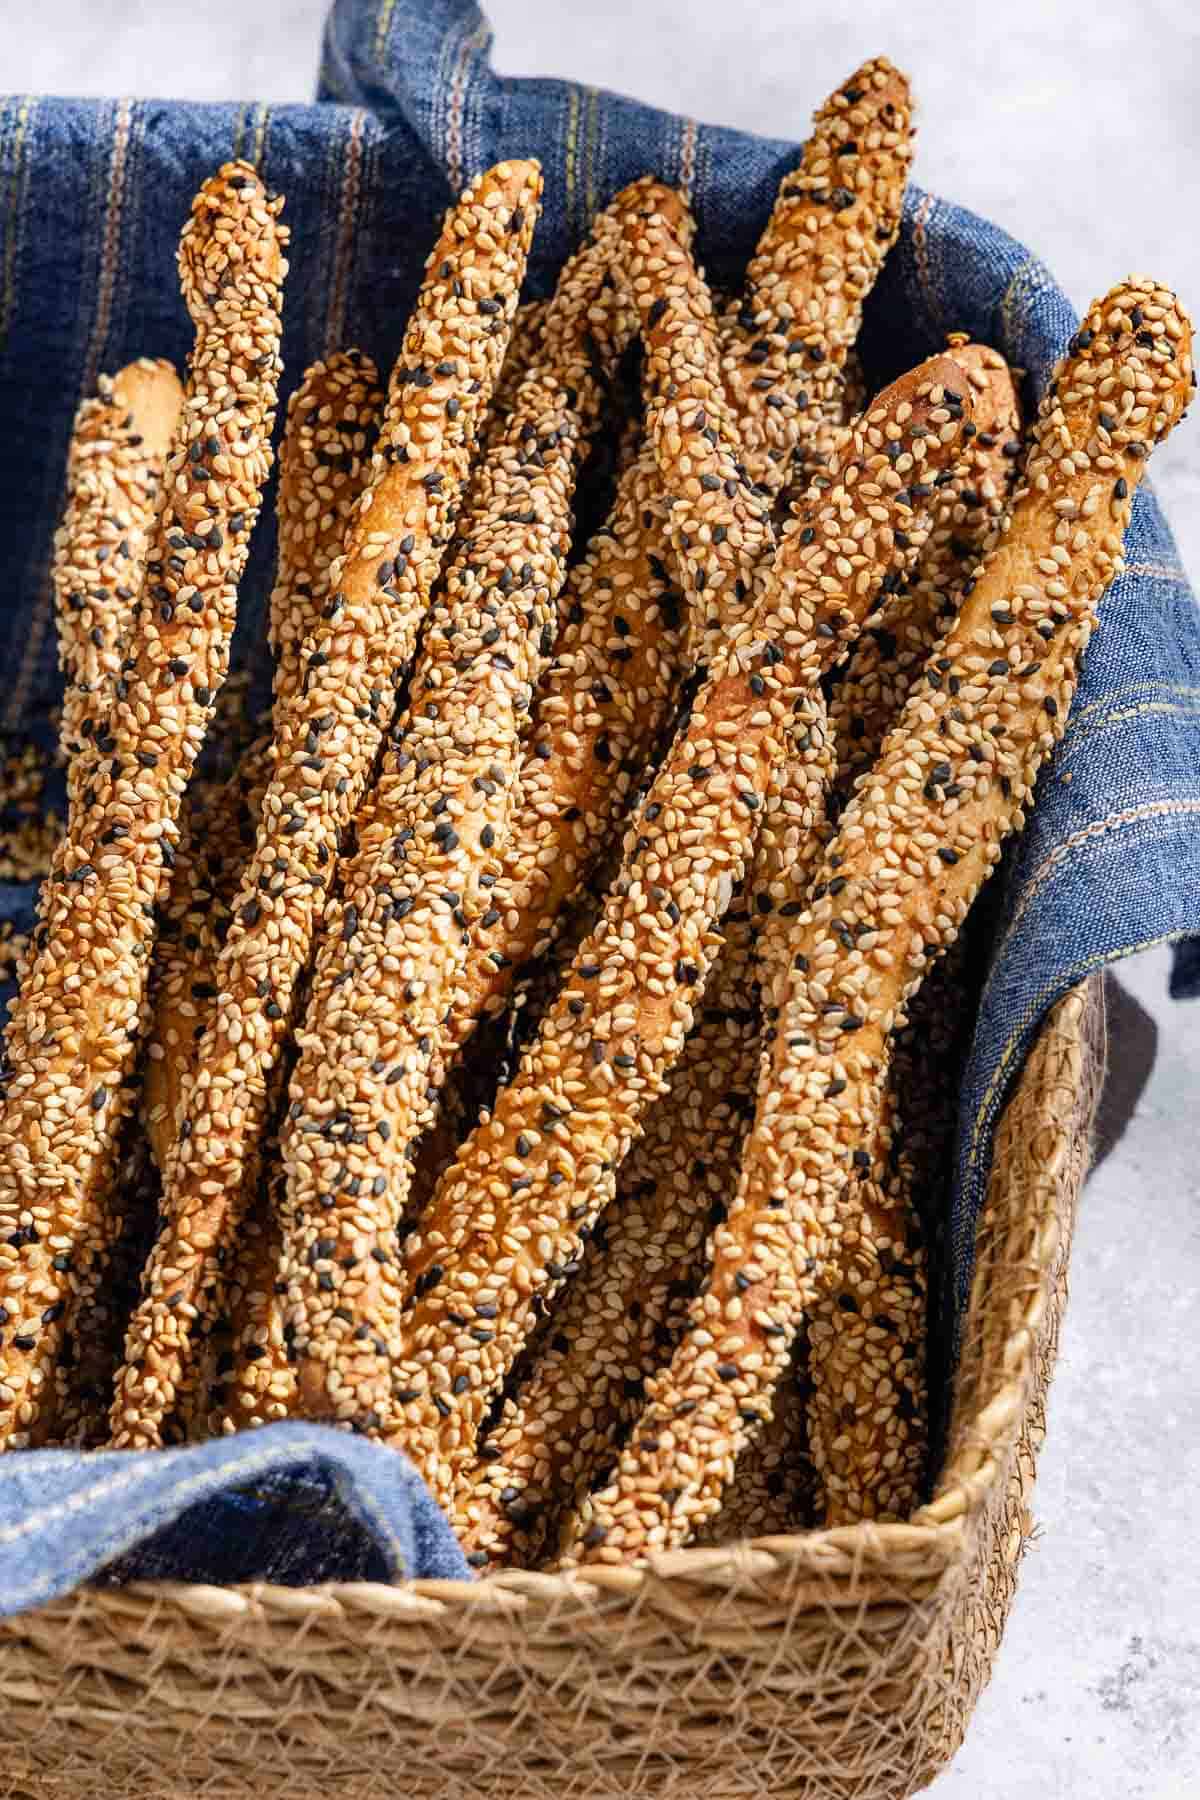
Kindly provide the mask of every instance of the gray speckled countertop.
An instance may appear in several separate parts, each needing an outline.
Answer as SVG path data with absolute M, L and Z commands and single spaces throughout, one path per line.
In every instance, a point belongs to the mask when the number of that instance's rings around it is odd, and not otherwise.
M 993 1678 L 959 1758 L 931 1791 L 944 1800 L 1195 1800 L 1200 1793 L 1200 1566 L 1194 1550 L 1200 1515 L 1200 1359 L 1194 1329 L 1200 1292 L 1200 1006 L 1174 1007 L 1165 998 L 1166 954 L 1157 951 L 1122 966 L 1111 983 L 1113 1036 L 1109 1116 L 1120 1122 L 1149 1060 L 1154 1065 L 1126 1126 L 1086 1188 L 1072 1266 L 1072 1290 L 1035 1501 L 1038 1529 Z M 936 0 L 859 0 L 851 7 L 815 0 L 488 0 L 504 72 L 569 75 L 728 124 L 802 138 L 815 104 L 862 56 L 883 51 L 911 72 L 922 109 L 916 173 L 923 184 L 996 220 L 1041 255 L 1080 306 L 1130 269 L 1155 273 L 1200 310 L 1200 10 L 1192 1 L 1024 0 L 952 9 Z M 299 100 L 311 94 L 323 1 L 167 0 L 0 0 L 7 89 Z M 1190 568 L 1200 570 L 1200 414 L 1155 457 L 1155 480 Z

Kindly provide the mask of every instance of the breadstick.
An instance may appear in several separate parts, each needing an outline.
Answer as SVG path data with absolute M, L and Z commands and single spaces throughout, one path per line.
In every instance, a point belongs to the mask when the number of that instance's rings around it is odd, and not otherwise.
M 277 730 L 303 681 L 303 643 L 330 598 L 330 565 L 340 552 L 353 507 L 359 499 L 383 399 L 374 362 L 355 349 L 311 366 L 291 398 L 281 450 L 278 497 L 278 570 L 269 606 L 269 634 L 274 653 L 273 710 Z M 154 959 L 155 1006 L 143 1095 L 143 1113 L 157 1164 L 165 1172 L 199 1043 L 214 1008 L 213 965 L 226 934 L 245 863 L 254 848 L 263 799 L 275 767 L 276 733 L 268 729 L 255 738 L 222 788 L 209 815 L 198 820 L 179 853 Z
M 541 685 L 535 730 L 522 768 L 521 795 L 493 908 L 498 916 L 489 929 L 476 931 L 464 983 L 453 1009 L 447 1038 L 452 1049 L 464 1043 L 479 1016 L 501 1009 L 511 976 L 551 938 L 563 903 L 581 886 L 630 802 L 632 771 L 641 770 L 666 721 L 684 666 L 677 573 L 664 542 L 654 447 L 648 444 L 620 481 L 608 523 L 567 581 L 560 644 Z M 858 70 L 822 107 L 798 169 L 787 174 L 750 266 L 743 296 L 727 308 L 721 323 L 723 389 L 743 424 L 741 461 L 762 492 L 773 495 L 787 476 L 791 456 L 829 417 L 842 421 L 841 369 L 860 325 L 863 303 L 898 232 L 912 148 L 911 103 L 905 78 L 881 59 Z
M 526 1566 L 555 1545 L 562 1516 L 569 1520 L 605 1466 L 613 1464 L 624 1432 L 639 1410 L 645 1378 L 668 1358 L 703 1273 L 703 1247 L 734 1189 L 753 1106 L 760 1053 L 760 980 L 770 993 L 821 852 L 820 823 L 833 764 L 819 693 L 799 703 L 789 755 L 766 805 L 752 872 L 724 918 L 724 940 L 706 987 L 703 1006 L 661 1098 L 647 1111 L 645 1132 L 620 1170 L 617 1199 L 604 1211 L 561 1305 L 534 1373 L 489 1435 L 464 1513 L 471 1521 L 463 1540 L 476 1567 L 515 1556 Z
M 414 669 L 409 701 L 371 797 L 369 820 L 358 824 L 359 850 L 345 867 L 337 921 L 320 948 L 281 1145 L 288 1183 L 281 1275 L 287 1283 L 302 1406 L 309 1416 L 351 1419 L 374 1432 L 386 1428 L 391 1408 L 389 1348 L 398 1328 L 396 1229 L 408 1198 L 411 1154 L 427 1114 L 430 1067 L 474 918 L 486 912 L 519 765 L 520 725 L 537 675 L 553 641 L 554 609 L 566 569 L 575 468 L 605 396 L 597 369 L 596 339 L 630 334 L 636 317 L 605 281 L 611 262 L 609 217 L 592 242 L 567 266 L 543 321 L 541 359 L 524 378 L 504 428 L 481 466 L 459 540 Z M 641 182 L 614 202 L 612 216 L 674 198 Z M 350 1119 L 364 1141 L 326 1127 Z M 610 324 L 595 332 L 602 310 L 611 312 Z
M 144 1019 L 148 952 L 186 783 L 227 665 L 236 593 L 269 464 L 277 378 L 284 235 L 275 218 L 279 209 L 248 165 L 228 164 L 200 190 L 180 242 L 182 290 L 197 327 L 187 394 L 166 471 L 136 626 L 118 679 L 86 819 L 54 858 L 40 947 L 16 1000 L 10 1041 L 21 1053 L 0 1107 L 0 1303 L 7 1320 L 0 1357 L 0 1444 L 23 1447 L 52 1424 L 55 1364 L 67 1300 L 84 1280 L 75 1265 L 93 1229 L 96 1198 L 110 1178 L 119 1127 L 133 1100 L 130 1079 Z
M 247 1191 L 241 1207 L 243 1215 L 228 1271 L 215 1272 L 212 1326 L 193 1348 L 178 1391 L 175 1418 L 164 1427 L 164 1438 L 173 1425 L 189 1441 L 200 1441 L 294 1416 L 298 1410 L 296 1377 L 285 1334 L 284 1296 L 278 1274 L 284 1178 L 276 1127 L 272 1127 L 262 1155 L 247 1172 Z M 273 1071 L 269 1113 L 275 1119 L 294 1057 L 288 1056 Z
M 101 376 L 96 397 L 84 401 L 77 414 L 68 455 L 67 505 L 56 536 L 52 578 L 56 603 L 60 664 L 65 680 L 60 737 L 72 806 L 79 806 L 82 768 L 75 760 L 110 712 L 112 687 L 139 599 L 148 537 L 154 523 L 165 461 L 178 420 L 184 393 L 172 365 L 142 357 L 111 377 Z
M 697 629 L 708 627 L 710 655 L 721 634 L 743 616 L 750 601 L 753 574 L 762 554 L 775 546 L 767 508 L 753 495 L 741 454 L 740 420 L 725 396 L 711 295 L 685 247 L 662 214 L 652 213 L 626 223 L 627 277 L 643 311 L 646 358 L 645 379 L 651 395 L 647 410 L 647 438 L 654 447 L 659 467 L 666 532 Z M 722 495 L 718 504 L 705 497 Z
M 821 872 L 821 896 L 796 925 L 792 986 L 760 1085 L 758 1107 L 730 1220 L 714 1234 L 711 1271 L 671 1365 L 656 1381 L 610 1488 L 592 1498 L 592 1520 L 578 1547 L 585 1559 L 622 1560 L 682 1542 L 715 1513 L 747 1437 L 766 1417 L 796 1329 L 826 1291 L 838 1296 L 851 1257 L 857 1274 L 844 1329 L 859 1341 L 853 1424 L 841 1412 L 847 1401 L 817 1382 L 808 1414 L 826 1520 L 890 1515 L 889 1472 L 902 1461 L 907 1432 L 890 1370 L 905 1352 L 884 1323 L 893 1299 L 887 1269 L 905 1247 L 884 1233 L 872 1240 L 859 1175 L 877 1176 L 871 1137 L 878 1127 L 888 1039 L 928 965 L 954 937 L 1009 833 L 1021 826 L 1036 774 L 1061 734 L 1099 599 L 1120 569 L 1122 539 L 1146 456 L 1182 413 L 1191 389 L 1191 329 L 1170 293 L 1133 278 L 1091 309 L 1043 401 L 1029 464 L 1004 536 L 974 577 L 974 585 L 845 814 Z
M 807 1445 L 807 1408 L 811 1385 L 808 1369 L 808 1343 L 802 1331 L 794 1342 L 792 1357 L 781 1378 L 771 1419 L 747 1446 L 739 1460 L 734 1481 L 726 1488 L 719 1511 L 693 1541 L 697 1547 L 728 1545 L 739 1540 L 791 1535 L 817 1524 L 815 1475 Z
M 747 1118 L 736 1097 L 753 1093 L 758 1046 L 752 919 L 764 916 L 769 927 L 775 899 L 790 912 L 799 911 L 807 888 L 829 766 L 828 751 L 819 759 L 812 738 L 825 746 L 819 705 L 800 757 L 801 825 L 779 832 L 780 867 L 749 883 L 753 909 L 728 923 L 724 952 L 717 965 L 716 990 L 674 1073 L 678 1079 L 651 1112 L 648 1136 L 630 1161 L 633 1192 L 606 1220 L 606 1254 L 587 1258 L 532 1383 L 488 1443 L 489 1457 L 496 1458 L 466 1537 L 475 1554 L 495 1553 L 514 1524 L 527 1536 L 535 1508 L 543 1525 L 551 1499 L 575 1506 L 634 1410 L 639 1383 L 673 1335 L 697 1276 L 697 1256 L 706 1233 L 705 1209 L 694 1203 L 698 1139 L 704 1151 L 699 1167 L 715 1175 L 717 1194 L 725 1194 L 737 1169 Z M 702 367 L 713 358 L 711 345 L 693 350 L 683 342 L 689 321 L 666 321 L 673 361 L 671 393 L 685 403 L 687 362 Z M 635 292 L 642 268 L 687 267 L 652 221 L 643 226 L 632 269 Z M 668 525 L 686 569 L 702 535 L 685 499 L 673 499 Z M 730 426 L 719 402 L 699 424 L 711 435 Z M 665 386 L 668 375 L 662 347 L 648 359 L 650 376 Z M 710 624 L 722 630 L 730 609 L 716 603 Z M 724 1116 L 729 1122 L 707 1142 L 706 1122 Z M 698 345 L 708 320 L 700 316 L 694 323 Z M 683 1130 L 676 1129 L 675 1104 L 683 1110 Z M 780 959 L 777 947 L 768 953 L 769 964 Z
M 186 837 L 176 858 L 170 895 L 165 906 L 152 969 L 153 997 L 141 1110 L 157 1168 L 164 1174 L 179 1124 L 183 1099 L 191 1080 L 199 1042 L 215 1003 L 214 962 L 226 930 L 247 856 L 253 850 L 261 805 L 275 765 L 275 740 L 266 730 L 249 745 L 228 777 L 209 795 L 198 795 L 190 813 Z
M 278 505 L 278 572 L 269 607 L 269 635 L 275 661 L 272 690 L 274 731 L 281 736 L 288 714 L 304 679 L 304 645 L 332 592 L 332 566 L 344 547 L 349 522 L 365 485 L 384 402 L 375 361 L 360 350 L 350 348 L 311 366 L 290 399 L 280 457 Z
M 143 1300 L 132 1322 L 114 1404 L 115 1446 L 154 1447 L 172 1407 L 192 1333 L 203 1316 L 212 1264 L 236 1238 L 245 1172 L 262 1135 L 271 1073 L 290 1029 L 297 984 L 306 966 L 336 863 L 339 837 L 357 810 L 404 677 L 465 483 L 473 444 L 504 354 L 540 196 L 537 166 L 513 161 L 483 174 L 448 215 L 392 378 L 380 443 L 321 622 L 304 645 L 305 679 L 286 711 L 255 850 L 246 868 L 214 977 L 218 1004 L 197 1052 L 197 1071 L 164 1182 L 164 1228 L 148 1263 Z
M 998 353 L 982 345 L 953 343 L 949 351 L 970 383 L 975 400 L 975 417 L 959 480 L 943 488 L 935 504 L 931 536 L 920 561 L 912 587 L 893 597 L 861 636 L 830 702 L 830 720 L 838 745 L 837 789 L 848 796 L 856 777 L 869 767 L 938 637 L 951 620 L 960 590 L 976 563 L 987 554 L 1000 535 L 1021 445 L 1020 403 L 1009 367 Z
M 480 452 L 486 451 L 499 433 L 503 431 L 524 377 L 540 356 L 544 320 L 548 301 L 530 301 L 519 306 L 514 322 L 507 351 L 493 394 L 490 410 L 479 437 Z
M 974 427 L 967 427 L 966 487 L 951 486 L 935 504 L 932 529 L 919 563 L 916 589 L 890 599 L 883 616 L 894 615 L 898 629 L 909 599 L 918 599 L 927 618 L 921 662 L 937 636 L 930 627 L 947 602 L 941 596 L 968 573 L 963 559 L 981 554 L 1003 508 L 1013 437 L 1019 429 L 1015 391 L 1003 358 L 981 346 L 955 347 L 952 352 L 972 386 L 976 404 Z M 745 1128 L 728 1142 L 707 1124 L 720 1110 L 700 1106 L 692 1117 L 670 1111 L 671 1093 L 655 1109 L 644 1140 L 627 1164 L 653 1188 L 655 1171 L 676 1169 L 680 1194 L 687 1194 L 688 1173 L 700 1158 L 719 1195 L 727 1195 L 735 1186 Z M 811 1475 L 802 1439 L 796 1443 L 797 1405 L 795 1384 L 788 1388 L 787 1418 L 777 1420 L 749 1446 L 709 1541 L 743 1532 L 772 1530 L 769 1481 L 782 1509 L 795 1508 L 796 1497 L 780 1472 L 793 1464 Z M 704 1023 L 694 1031 L 675 1077 L 707 1069 L 732 1087 L 745 1070 L 752 1086 L 756 1067 L 758 1038 L 756 1022 L 745 1031 L 748 1041 L 726 1077 L 715 1045 L 706 1044 Z M 897 713 L 902 696 L 893 684 L 886 693 L 872 692 L 870 721 L 857 718 L 838 743 L 843 754 L 873 758 L 884 726 Z M 858 667 L 878 668 L 876 629 L 871 627 L 855 644 L 848 673 L 835 693 L 835 712 Z M 810 867 L 802 881 L 777 896 L 794 911 L 812 873 Z M 810 816 L 801 826 L 811 857 L 821 846 Z M 589 1418 L 603 1417 L 593 1378 L 587 1397 Z M 714 982 L 737 951 L 727 938 Z M 686 1296 L 688 1264 L 671 1272 Z M 628 1304 L 618 1312 L 617 1334 L 627 1330 Z M 764 929 L 759 950 L 770 956 L 772 932 Z M 567 1418 L 562 1435 L 564 1443 L 579 1435 Z M 889 1187 L 901 1186 L 901 1170 L 889 1170 Z M 647 1371 L 665 1359 L 661 1352 L 643 1365 Z M 787 927 L 778 936 L 786 957 Z M 637 1289 L 626 1283 L 626 1301 Z M 775 1524 L 789 1515 L 780 1509 Z
M 933 966 L 909 1009 L 909 1019 L 888 1047 L 887 1087 L 861 1180 L 808 1323 L 809 1402 L 817 1451 L 824 1445 L 825 1472 L 813 1500 L 830 1524 L 861 1516 L 906 1519 L 919 1503 L 928 1453 L 929 1221 L 940 1227 L 946 1215 L 945 1172 L 950 1165 L 962 1055 L 964 972 L 960 937 Z M 890 1387 L 885 1419 L 869 1419 L 882 1364 Z M 897 1414 L 905 1427 L 898 1436 L 885 1422 L 887 1414 Z M 839 1490 L 856 1496 L 849 1508 L 836 1504 Z M 879 1298 L 880 1270 L 887 1280 L 886 1302 Z M 835 1395 L 838 1418 L 831 1419 L 830 1406 Z
M 455 1513 L 483 1409 L 515 1358 L 530 1327 L 532 1294 L 559 1280 L 606 1195 L 605 1171 L 620 1162 L 681 1048 L 717 939 L 713 927 L 727 907 L 753 846 L 762 799 L 785 750 L 789 711 L 844 649 L 895 567 L 919 549 L 924 529 L 923 489 L 952 455 L 964 412 L 955 365 L 936 357 L 886 392 L 852 437 L 841 482 L 812 526 L 789 530 L 773 563 L 760 574 L 747 620 L 731 632 L 631 827 L 624 868 L 537 1040 L 485 1126 L 469 1138 L 411 1242 L 407 1273 L 415 1294 L 394 1376 L 405 1425 L 395 1436 Z M 679 420 L 680 444 L 704 497 L 697 505 L 706 529 L 728 508 L 725 490 L 708 490 L 703 479 L 717 461 L 690 400 Z M 906 533 L 909 549 L 897 551 L 896 530 Z
M 248 1206 L 229 1287 L 229 1342 L 227 1351 L 215 1363 L 212 1382 L 200 1398 L 207 1409 L 204 1432 L 192 1435 L 218 1436 L 297 1416 L 296 1374 L 285 1337 L 285 1304 L 278 1272 L 280 1249 L 280 1204 L 284 1183 L 282 1164 L 277 1164 Z
M 667 719 L 681 670 L 683 600 L 660 554 L 664 549 L 653 450 L 646 451 L 621 478 L 609 520 L 569 576 L 562 598 L 563 633 L 540 685 L 535 722 L 521 768 L 519 799 L 501 862 L 492 911 L 473 930 L 470 960 L 452 1007 L 447 1036 L 450 1053 L 466 1041 L 478 1018 L 503 1009 L 513 975 L 553 939 L 564 906 L 582 888 L 632 795 L 641 767 Z
M 881 57 L 864 64 L 820 107 L 798 168 L 782 183 L 769 225 L 748 268 L 744 293 L 725 316 L 728 343 L 722 367 L 726 391 L 741 416 L 744 462 L 752 478 L 773 498 L 787 480 L 793 455 L 821 420 L 842 418 L 842 373 L 850 347 L 858 336 L 863 302 L 898 234 L 913 145 L 912 102 L 907 78 Z
M 68 457 L 66 507 L 55 540 L 52 576 L 64 688 L 59 749 L 66 763 L 67 831 L 80 831 L 85 807 L 96 798 L 90 774 L 98 758 L 92 739 L 108 718 L 121 649 L 135 615 L 144 572 L 147 535 L 153 527 L 165 459 L 182 401 L 182 388 L 171 364 L 140 358 L 113 377 L 100 376 L 97 395 L 83 402 L 76 416 Z M 26 939 L 15 974 L 18 984 L 23 977 L 30 940 Z M 44 887 L 37 898 L 40 915 L 50 894 Z M 10 1039 L 8 1053 L 11 1059 L 18 1046 Z M 46 863 L 36 870 L 38 879 L 46 873 Z

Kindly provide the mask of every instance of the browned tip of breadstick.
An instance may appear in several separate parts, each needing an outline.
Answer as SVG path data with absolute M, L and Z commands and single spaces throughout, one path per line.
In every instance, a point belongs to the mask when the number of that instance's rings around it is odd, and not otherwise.
M 130 429 L 142 439 L 143 454 L 146 458 L 161 461 L 169 449 L 178 419 L 183 397 L 183 389 L 173 365 L 167 360 L 142 357 L 126 365 L 112 378 L 112 399 L 115 406 L 125 408 L 129 415 Z
M 798 168 L 781 186 L 772 218 L 747 272 L 747 305 L 755 312 L 759 290 L 770 293 L 779 263 L 802 253 L 813 269 L 812 294 L 791 322 L 766 317 L 759 322 L 772 330 L 787 329 L 811 343 L 831 340 L 839 363 L 857 329 L 859 305 L 899 228 L 902 202 L 912 155 L 912 102 L 908 79 L 883 57 L 863 64 L 818 110 Z
M 746 274 L 743 291 L 725 315 L 723 370 L 727 393 L 742 417 L 746 466 L 753 479 L 773 495 L 790 479 L 826 465 L 835 447 L 826 437 L 831 423 L 844 418 L 842 367 L 860 327 L 863 303 L 898 232 L 912 151 L 911 107 L 905 78 L 882 59 L 864 65 L 823 103 L 797 166 L 785 175 Z
M 837 786 L 844 798 L 859 775 L 872 764 L 912 685 L 922 676 L 928 654 L 954 615 L 964 584 L 981 559 L 999 539 L 1022 447 L 1020 404 L 1013 376 L 1002 356 L 988 346 L 970 343 L 957 334 L 949 340 L 949 353 L 961 369 L 974 403 L 974 419 L 965 427 L 961 473 L 935 493 L 930 536 L 923 547 L 913 580 L 885 603 L 856 644 L 848 667 L 831 698 L 829 716 L 837 747 Z
M 192 203 L 191 215 L 183 229 L 177 254 L 183 298 L 195 320 L 217 316 L 228 289 L 261 283 L 275 287 L 288 271 L 283 252 L 289 233 L 278 221 L 284 198 L 270 194 L 255 169 L 244 161 L 228 162 L 202 185 Z
M 682 192 L 649 175 L 644 175 L 629 184 L 617 194 L 608 211 L 615 215 L 619 213 L 624 218 L 657 215 L 661 217 L 685 247 L 690 249 L 694 241 L 696 230 L 695 218 Z
M 829 484 L 788 524 L 772 566 L 764 573 L 767 605 L 757 605 L 753 619 L 737 627 L 739 633 L 762 628 L 787 632 L 811 681 L 819 679 L 857 638 L 864 620 L 896 587 L 928 538 L 933 479 L 959 461 L 963 426 L 971 421 L 973 403 L 960 369 L 948 355 L 932 356 L 882 391 L 847 435 L 840 462 Z
M 526 248 L 536 217 L 524 209 L 539 206 L 543 186 L 541 165 L 535 158 L 501 161 L 482 172 L 447 213 L 442 233 L 425 263 L 427 278 L 435 274 L 437 264 L 447 251 L 446 236 L 475 241 L 479 258 L 486 263 L 505 240 L 516 239 Z M 495 215 L 495 234 L 489 238 L 484 217 L 489 211 Z M 516 294 L 512 298 L 512 311 L 516 309 Z
M 1015 378 L 1005 358 L 989 345 L 966 340 L 960 335 L 951 334 L 945 353 L 961 368 L 970 385 L 976 401 L 975 434 L 1005 439 L 997 447 L 1011 456 L 1016 452 L 1011 440 L 1019 434 L 1021 409 Z
M 1058 399 L 1065 408 L 1095 399 L 1108 401 L 1098 420 L 1112 448 L 1148 447 L 1161 441 L 1184 413 L 1196 385 L 1191 320 L 1172 291 L 1148 277 L 1133 274 L 1091 305 L 1043 402 L 1042 413 Z
M 818 127 L 827 120 L 857 111 L 861 118 L 893 124 L 897 114 L 912 107 L 912 93 L 909 78 L 884 55 L 862 63 L 842 85 L 831 93 L 816 116 L 815 123 Z

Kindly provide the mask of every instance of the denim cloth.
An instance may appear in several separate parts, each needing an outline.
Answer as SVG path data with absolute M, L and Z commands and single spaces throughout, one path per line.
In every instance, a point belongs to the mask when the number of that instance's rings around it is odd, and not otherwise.
M 441 209 L 473 174 L 504 155 L 537 155 L 545 169 L 546 201 L 529 271 L 530 292 L 545 292 L 594 213 L 623 183 L 648 170 L 689 190 L 699 227 L 699 253 L 716 284 L 735 285 L 798 146 L 697 124 L 579 84 L 496 77 L 485 18 L 470 0 L 338 0 L 328 18 L 319 104 L 284 107 L 10 99 L 0 105 L 0 532 L 7 549 L 6 598 L 0 622 L 0 723 L 9 749 L 31 740 L 49 752 L 59 689 L 47 567 L 73 410 L 99 374 L 143 352 L 184 360 L 191 335 L 172 272 L 176 237 L 196 186 L 225 158 L 247 156 L 285 196 L 293 235 L 283 343 L 289 382 L 332 348 L 359 343 L 386 367 L 395 354 Z M 996 1120 L 1046 1008 L 1088 972 L 1148 945 L 1200 934 L 1200 617 L 1151 489 L 1141 488 L 1128 537 L 1127 571 L 1107 595 L 1063 744 L 1042 779 L 1030 824 L 985 898 L 991 933 L 973 1042 L 964 1075 L 942 1308 L 950 1341 L 961 1317 Z M 95 1575 L 292 1581 L 467 1572 L 448 1526 L 401 1457 L 324 1429 L 283 1424 L 237 1440 L 145 1457 L 37 1452 L 0 1459 L 0 1610 L 14 1611 Z M 870 381 L 880 383 L 939 346 L 952 328 L 992 343 L 1028 374 L 1028 402 L 1034 403 L 1077 321 L 1041 261 L 992 225 L 913 187 L 898 244 L 868 305 L 861 349 Z M 264 605 L 272 563 L 272 530 L 264 518 L 245 583 L 235 658 L 266 676 Z M 1200 993 L 1200 949 L 1190 944 L 1176 965 L 1176 991 Z M 0 919 L 27 919 L 32 893 L 0 885 Z M 797 99 L 798 134 L 819 95 Z M 1098 290 L 1124 272 L 1097 268 Z

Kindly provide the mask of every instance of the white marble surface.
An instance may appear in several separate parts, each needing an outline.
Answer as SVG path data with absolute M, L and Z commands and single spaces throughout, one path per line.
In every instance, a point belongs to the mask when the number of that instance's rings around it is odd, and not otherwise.
M 1200 1007 L 1174 1008 L 1165 999 L 1166 954 L 1158 951 L 1122 967 L 1113 1063 L 1129 1068 L 1156 1020 L 1158 1058 L 1126 1132 L 1087 1187 L 1074 1256 L 1071 1299 L 1036 1498 L 1038 1530 L 994 1676 L 960 1757 L 933 1789 L 941 1800 L 1189 1800 L 1200 1796 L 1200 1572 L 1193 1543 L 1200 1518 L 1200 1414 L 1195 1320 L 1200 1299 Z M 993 7 L 948 8 L 939 0 L 857 0 L 854 6 L 792 0 L 491 0 L 499 66 L 506 72 L 560 74 L 618 88 L 706 119 L 802 138 L 812 106 L 863 56 L 884 51 L 912 73 L 923 112 L 916 173 L 924 184 L 997 220 L 1041 254 L 1079 305 L 1131 269 L 1154 272 L 1200 308 L 1200 106 L 1200 12 L 1191 1 L 1009 0 Z M 45 91 L 299 100 L 311 94 L 323 6 L 316 0 L 38 0 L 0 0 L 5 86 Z M 1155 459 L 1155 478 L 1190 567 L 1200 570 L 1200 413 Z

